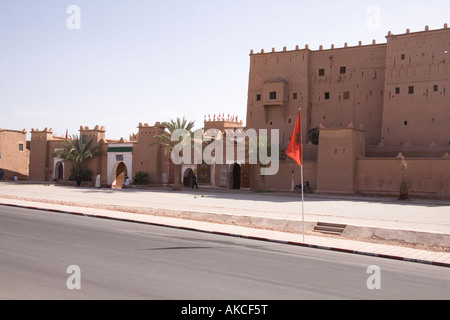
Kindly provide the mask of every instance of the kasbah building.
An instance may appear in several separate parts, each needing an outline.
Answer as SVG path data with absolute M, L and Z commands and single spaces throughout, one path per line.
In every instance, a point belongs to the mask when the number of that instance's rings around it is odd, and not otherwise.
M 304 149 L 304 178 L 316 193 L 398 195 L 402 178 L 402 157 L 407 161 L 406 177 L 410 195 L 450 199 L 450 30 L 446 23 L 442 29 L 411 32 L 395 35 L 389 32 L 386 43 L 351 46 L 311 49 L 307 46 L 293 50 L 251 52 L 246 127 L 242 121 L 222 116 L 205 118 L 204 129 L 278 129 L 281 149 L 278 174 L 271 176 L 260 176 L 260 165 L 237 161 L 220 164 L 183 165 L 181 179 L 185 186 L 190 186 L 192 175 L 196 172 L 199 184 L 210 188 L 289 190 L 300 183 L 301 169 L 291 158 L 282 155 L 288 146 L 300 108 L 302 116 L 302 130 Z M 80 127 L 80 135 L 93 139 L 100 146 L 101 154 L 86 164 L 93 174 L 100 173 L 104 187 L 120 188 L 126 174 L 132 179 L 137 171 L 147 172 L 152 186 L 174 183 L 174 166 L 162 147 L 157 145 L 149 146 L 163 130 L 161 124 L 150 125 L 139 123 L 138 132 L 126 140 L 108 140 L 104 127 Z M 31 141 L 26 141 L 26 131 L 0 130 L 0 164 L 9 179 L 14 172 L 22 179 L 33 181 L 68 181 L 71 165 L 51 156 L 55 149 L 62 148 L 65 138 L 53 136 L 52 129 L 31 129 Z M 319 145 L 312 143 L 308 135 L 313 128 L 320 128 Z

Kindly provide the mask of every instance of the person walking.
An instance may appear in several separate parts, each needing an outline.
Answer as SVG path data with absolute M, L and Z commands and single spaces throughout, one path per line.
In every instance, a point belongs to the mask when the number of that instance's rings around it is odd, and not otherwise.
M 97 175 L 95 185 L 96 188 L 100 189 L 101 185 L 101 178 L 100 173 L 97 173 Z
M 76 182 L 78 187 L 80 187 L 82 179 L 81 180 L 81 176 L 82 175 L 78 174 L 76 176 Z
M 196 189 L 198 189 L 197 179 L 195 173 L 194 173 L 192 177 L 192 188 L 193 190 L 195 185 Z
M 126 189 L 125 188 L 130 185 L 130 181 L 128 176 L 125 176 L 125 180 L 123 184 L 122 189 Z

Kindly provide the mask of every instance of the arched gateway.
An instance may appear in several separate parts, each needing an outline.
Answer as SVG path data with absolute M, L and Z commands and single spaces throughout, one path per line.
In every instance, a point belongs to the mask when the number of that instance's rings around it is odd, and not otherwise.
M 108 148 L 107 169 L 107 184 L 111 186 L 111 188 L 121 189 L 125 180 L 126 175 L 130 178 L 130 182 L 132 182 L 133 169 L 132 166 L 133 162 L 132 151 L 132 144 L 117 143 L 115 144 L 109 144 Z
M 125 178 L 128 174 L 128 171 L 126 166 L 123 162 L 119 162 L 114 165 L 112 174 L 113 178 L 112 187 L 116 189 L 122 189 L 123 183 L 125 182 Z

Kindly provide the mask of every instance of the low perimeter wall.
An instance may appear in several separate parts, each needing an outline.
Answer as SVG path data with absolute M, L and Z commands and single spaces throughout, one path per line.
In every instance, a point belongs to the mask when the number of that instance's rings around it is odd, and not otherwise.
M 354 171 L 355 169 L 354 193 L 360 193 L 364 194 L 398 196 L 400 191 L 400 186 L 402 178 L 402 160 L 397 158 L 362 158 L 356 159 Z M 450 159 L 446 158 L 438 159 L 423 159 L 406 159 L 407 167 L 405 175 L 410 195 L 440 199 L 450 199 Z M 253 166 L 252 171 L 251 188 L 256 190 L 262 188 L 262 183 L 264 180 L 265 188 L 272 190 L 291 190 L 292 186 L 300 183 L 300 167 L 292 161 L 282 161 L 277 174 L 273 176 L 266 176 L 263 181 L 259 173 L 259 166 Z M 313 190 L 317 190 L 317 162 L 309 161 L 304 163 L 304 180 L 309 182 Z M 338 166 L 324 167 L 320 170 L 330 170 L 329 175 L 332 175 L 334 171 L 339 170 Z M 330 190 L 331 193 L 345 193 L 341 190 Z
M 410 193 L 426 195 L 433 197 L 438 197 L 450 198 L 450 159 L 406 159 L 407 167 L 405 176 Z M 402 159 L 372 158 L 365 158 L 356 160 L 356 191 L 364 193 L 399 193 L 402 176 Z

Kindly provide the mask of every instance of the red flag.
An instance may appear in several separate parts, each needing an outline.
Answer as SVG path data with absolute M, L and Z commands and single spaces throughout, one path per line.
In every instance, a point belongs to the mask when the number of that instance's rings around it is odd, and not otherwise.
M 302 151 L 303 153 L 302 144 L 302 139 L 301 118 L 301 112 L 299 109 L 299 113 L 298 116 L 290 142 L 286 152 L 287 157 L 288 156 L 295 161 L 301 166 L 302 166 L 303 158 Z

